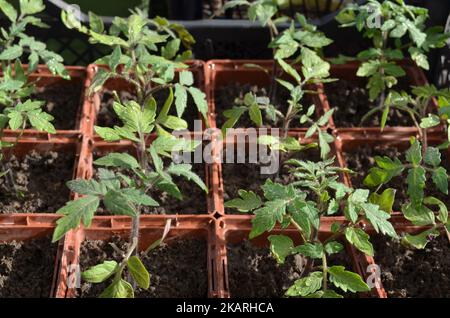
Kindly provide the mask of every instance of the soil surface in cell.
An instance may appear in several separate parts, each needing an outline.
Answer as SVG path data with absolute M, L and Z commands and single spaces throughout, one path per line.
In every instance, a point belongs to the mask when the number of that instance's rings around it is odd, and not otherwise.
M 381 123 L 382 112 L 378 112 L 368 118 L 361 125 L 361 121 L 368 111 L 378 106 L 378 101 L 369 101 L 369 94 L 364 84 L 340 79 L 341 80 L 325 84 L 325 92 L 327 96 L 330 107 L 335 109 L 333 117 L 336 128 L 345 127 L 379 127 Z M 413 121 L 407 113 L 399 111 L 391 108 L 386 125 L 391 127 L 400 126 L 414 126 Z M 405 79 L 401 79 L 396 87 L 399 90 L 404 90 L 408 91 L 408 85 Z
M 262 164 L 254 163 L 248 163 L 248 157 L 245 158 L 246 163 L 222 163 L 222 176 L 224 187 L 224 200 L 227 201 L 239 197 L 238 192 L 241 189 L 254 192 L 263 197 L 263 192 L 261 188 L 268 178 L 272 178 L 272 181 L 286 185 L 296 180 L 290 172 L 289 172 L 292 167 L 285 165 L 282 166 L 279 175 L 275 174 L 261 174 Z M 311 161 L 316 162 L 320 161 L 320 152 L 316 149 L 309 149 L 307 150 L 295 153 L 292 158 L 307 161 Z M 239 214 L 233 209 L 227 209 L 226 214 Z
M 13 156 L 4 161 L 3 171 L 10 171 L 0 179 L 0 213 L 50 213 L 55 212 L 64 205 L 69 199 L 69 189 L 65 186 L 66 182 L 72 179 L 75 158 L 73 154 L 69 153 L 49 151 L 42 154 L 30 149 L 30 153 L 21 159 Z
M 227 119 L 224 115 L 224 111 L 231 109 L 235 106 L 241 105 L 245 95 L 249 92 L 253 92 L 258 97 L 269 97 L 270 93 L 268 88 L 258 86 L 249 84 L 233 83 L 217 88 L 215 94 L 215 101 L 216 123 L 217 127 L 222 127 Z M 288 101 L 290 98 L 290 92 L 285 88 L 279 85 L 277 85 L 275 97 L 272 103 L 273 106 L 284 114 L 287 112 L 288 105 Z M 248 112 L 245 112 L 240 118 L 234 126 L 236 128 L 241 128 L 256 127 L 256 125 L 250 118 Z M 263 119 L 263 127 L 276 127 L 280 128 L 282 125 L 282 121 L 278 116 L 275 122 L 267 116 L 265 111 L 262 111 Z M 302 103 L 306 111 L 307 108 L 314 103 L 311 95 L 309 94 L 302 99 Z M 299 118 L 294 118 L 290 124 L 290 128 L 298 128 L 305 127 L 304 124 L 300 124 Z M 316 113 L 319 106 L 316 104 Z
M 26 241 L 15 241 L 4 243 L 0 243 L 0 298 L 46 298 L 50 297 L 52 283 L 54 270 L 57 244 L 51 244 L 51 237 L 34 239 Z
M 410 249 L 406 247 L 399 242 L 385 237 L 377 236 L 372 239 L 375 250 L 375 261 L 380 266 L 382 283 L 389 297 L 402 298 L 450 298 L 450 245 L 448 240 L 445 236 L 441 236 L 428 243 L 424 250 L 416 249 Z
M 400 151 L 396 146 L 380 145 L 373 146 L 365 145 L 361 145 L 351 151 L 346 151 L 344 154 L 346 161 L 347 167 L 353 171 L 354 173 L 350 175 L 353 187 L 356 188 L 368 188 L 364 185 L 363 181 L 369 172 L 369 168 L 376 166 L 375 157 L 378 156 L 386 156 L 392 159 L 397 158 L 402 162 L 406 162 L 405 156 L 405 152 Z M 401 176 L 395 177 L 386 185 L 395 189 L 396 189 L 396 199 L 394 203 L 393 209 L 397 212 L 401 211 L 401 206 L 408 200 L 407 191 L 407 172 L 405 171 Z M 425 195 L 436 197 L 445 203 L 450 208 L 450 198 L 436 188 L 432 182 L 431 175 L 427 174 L 427 185 L 425 188 Z M 441 165 L 449 171 L 450 165 L 449 167 L 447 156 L 441 155 L 442 160 Z
M 104 90 L 101 94 L 101 99 L 100 110 L 97 116 L 96 126 L 104 127 L 123 126 L 123 124 L 114 111 L 113 106 L 115 99 L 112 91 L 108 90 Z M 182 117 L 188 124 L 188 129 L 192 131 L 194 130 L 194 120 L 198 120 L 200 119 L 197 108 L 191 96 L 188 94 L 187 106 L 183 113 Z M 161 110 L 167 98 L 168 94 L 167 90 L 162 90 L 155 93 L 154 97 L 157 102 L 159 112 Z M 122 103 L 132 100 L 136 101 L 137 98 L 136 94 L 125 91 L 117 91 Z M 169 112 L 170 115 L 177 116 L 177 112 L 174 101 Z
M 52 122 L 56 129 L 63 130 L 68 130 L 75 129 L 78 110 L 81 103 L 82 85 L 81 81 L 74 80 L 70 81 L 65 81 L 50 86 L 38 87 L 36 93 L 30 97 L 34 100 L 40 100 L 46 102 L 42 109 L 51 115 L 55 118 Z
M 188 180 L 185 178 L 177 176 L 172 176 L 172 179 L 179 189 L 182 195 L 182 199 L 179 199 L 157 188 L 149 190 L 148 194 L 159 203 L 158 207 L 141 206 L 141 213 L 146 214 L 207 214 L 207 193 L 192 181 Z M 192 164 L 192 171 L 198 175 L 206 185 L 205 174 L 205 166 L 202 164 Z M 121 169 L 111 169 L 114 171 L 118 171 L 137 181 L 137 177 L 133 174 Z M 98 210 L 97 214 L 109 214 L 102 204 L 101 204 Z M 122 187 L 127 187 L 126 183 L 122 181 Z M 95 174 L 97 181 L 98 179 L 98 173 L 96 169 Z M 166 168 L 169 164 L 166 160 L 165 166 Z
M 284 264 L 277 264 L 270 252 L 270 248 L 258 247 L 247 241 L 240 243 L 227 245 L 229 287 L 231 296 L 235 298 L 266 298 L 283 297 L 286 291 L 293 285 L 296 280 L 300 278 L 305 265 L 305 259 L 298 254 L 287 257 Z M 342 252 L 328 257 L 329 266 L 337 265 L 344 266 L 346 270 L 353 271 L 350 258 Z M 329 287 L 345 297 L 354 297 L 357 295 L 350 293 L 346 293 L 331 286 Z M 313 265 L 318 267 L 321 263 L 317 259 Z
M 148 290 L 144 290 L 138 287 L 135 291 L 135 297 L 144 298 L 204 298 L 208 295 L 207 248 L 206 241 L 194 239 L 180 239 L 178 240 L 172 240 L 169 244 L 165 244 L 151 251 L 146 255 L 141 251 L 140 256 L 143 263 L 150 274 L 150 286 Z M 122 259 L 121 254 L 113 248 L 112 244 L 125 252 L 127 248 L 127 242 L 118 236 L 114 236 L 110 241 L 84 240 L 81 246 L 80 267 L 83 272 L 91 267 L 108 260 L 115 260 L 119 263 Z M 110 279 L 105 282 L 97 284 L 82 282 L 81 287 L 78 291 L 78 297 L 89 298 L 98 297 L 111 282 Z M 126 272 L 123 277 L 127 276 Z

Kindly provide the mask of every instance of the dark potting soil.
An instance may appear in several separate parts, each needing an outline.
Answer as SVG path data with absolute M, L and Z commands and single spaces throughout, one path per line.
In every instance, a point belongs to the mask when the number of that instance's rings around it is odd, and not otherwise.
M 150 252 L 145 256 L 141 252 L 141 259 L 150 274 L 150 286 L 148 290 L 144 290 L 139 288 L 135 291 L 135 297 L 146 298 L 207 298 L 208 288 L 207 255 L 207 249 L 205 241 L 194 239 L 180 239 L 161 246 Z M 126 250 L 127 246 L 126 242 L 118 236 L 114 236 L 110 241 L 84 240 L 81 246 L 80 266 L 82 271 L 107 260 L 111 260 L 122 261 L 122 256 L 109 243 L 113 243 L 122 250 Z M 98 297 L 106 287 L 110 284 L 110 279 L 109 281 L 98 284 L 91 284 L 86 282 L 82 282 L 81 288 L 78 292 L 78 296 L 84 298 Z
M 81 102 L 82 82 L 77 80 L 70 81 L 65 81 L 50 86 L 38 87 L 36 93 L 31 96 L 32 99 L 45 101 L 46 103 L 43 110 L 52 115 L 54 119 L 52 122 L 56 129 L 66 130 L 75 129 L 77 115 Z
M 69 190 L 64 183 L 72 179 L 73 173 L 73 167 L 75 158 L 73 154 L 69 153 L 49 151 L 41 154 L 33 150 L 22 159 L 19 159 L 14 156 L 5 161 L 5 168 L 10 170 L 12 175 L 8 174 L 4 176 L 0 179 L 0 213 L 50 213 L 55 212 L 64 205 L 69 199 Z M 9 180 L 11 179 L 15 183 L 16 191 Z
M 367 176 L 370 168 L 376 166 L 375 157 L 378 156 L 386 156 L 390 158 L 398 158 L 400 161 L 405 162 L 405 153 L 398 150 L 398 147 L 384 145 L 376 146 L 360 145 L 354 151 L 344 153 L 347 167 L 353 170 L 354 174 L 351 174 L 351 180 L 354 188 L 367 188 L 363 183 L 364 178 Z M 406 171 L 401 176 L 393 178 L 388 184 L 387 186 L 396 189 L 396 199 L 394 203 L 393 209 L 397 212 L 401 211 L 401 206 L 408 200 L 407 191 Z M 427 186 L 425 189 L 425 196 L 434 196 L 441 200 L 450 208 L 450 198 L 446 195 L 442 193 L 433 186 Z M 441 165 L 449 169 L 448 160 L 447 156 L 443 155 L 441 157 L 442 161 Z M 427 175 L 427 182 L 432 185 L 431 176 Z
M 293 284 L 296 280 L 301 278 L 301 274 L 306 262 L 299 254 L 286 257 L 285 264 L 277 264 L 270 252 L 270 248 L 258 247 L 247 240 L 237 244 L 227 244 L 228 270 L 228 276 L 230 295 L 234 298 L 266 298 L 283 297 L 285 293 Z M 353 271 L 350 259 L 345 253 L 339 253 L 328 258 L 329 266 L 338 265 L 344 266 L 348 271 Z M 353 297 L 357 295 L 350 293 L 345 293 L 330 286 L 334 290 L 345 297 Z M 313 266 L 319 266 L 322 262 L 315 262 Z
M 296 180 L 289 171 L 292 167 L 283 165 L 279 176 L 275 175 L 260 174 L 262 165 L 257 163 L 226 163 L 226 162 L 222 164 L 222 176 L 224 187 L 224 200 L 227 201 L 239 197 L 238 192 L 241 189 L 254 192 L 263 197 L 263 192 L 261 188 L 268 178 L 272 178 L 274 182 L 277 182 L 286 185 Z M 301 160 L 317 162 L 320 161 L 320 152 L 316 149 L 309 149 L 294 154 L 293 158 Z M 227 209 L 226 214 L 241 214 L 233 209 Z M 246 157 L 246 162 L 248 162 L 248 157 Z
M 381 268 L 381 277 L 384 288 L 388 294 L 388 297 L 401 298 L 450 298 L 450 244 L 448 240 L 445 236 L 440 236 L 433 241 L 427 244 L 426 248 L 422 250 L 416 249 L 410 249 L 404 246 L 398 241 L 379 236 L 372 238 L 375 250 L 375 261 Z
M 52 280 L 54 271 L 57 244 L 52 244 L 50 236 L 41 238 L 24 241 L 16 241 L 0 243 L 0 298 L 46 298 L 50 297 Z
M 333 116 L 334 122 L 336 127 L 380 127 L 382 113 L 378 112 L 366 119 L 361 126 L 361 120 L 367 112 L 378 105 L 377 101 L 369 102 L 369 95 L 364 84 L 360 84 L 356 82 L 347 81 L 342 78 L 338 81 L 325 84 L 325 91 L 331 108 L 335 109 Z M 387 126 L 415 126 L 409 115 L 391 108 L 386 125 Z M 409 91 L 408 84 L 405 79 L 400 79 L 397 90 L 402 90 Z
M 96 125 L 103 127 L 123 126 L 123 124 L 114 111 L 113 107 L 114 99 L 113 91 L 105 90 L 101 94 L 101 103 L 99 112 L 97 116 Z M 199 120 L 199 116 L 197 108 L 191 96 L 189 94 L 187 105 L 182 117 L 188 124 L 188 129 L 192 131 L 194 128 L 194 120 Z M 158 105 L 158 111 L 162 108 L 167 98 L 168 94 L 169 93 L 165 90 L 157 92 L 154 96 Z M 122 102 L 133 100 L 137 100 L 136 94 L 125 91 L 117 91 L 118 94 Z M 172 115 L 177 116 L 176 107 L 173 101 L 169 114 Z
M 148 194 L 159 203 L 158 207 L 141 206 L 141 214 L 203 214 L 207 213 L 207 205 L 206 198 L 207 194 L 193 182 L 177 176 L 172 176 L 173 180 L 178 187 L 183 196 L 181 200 L 177 199 L 165 192 L 158 189 L 150 190 Z M 193 164 L 192 171 L 196 173 L 203 181 L 206 185 L 205 174 L 205 166 L 202 164 Z M 101 203 L 97 213 L 99 215 L 107 215 L 109 214 Z M 135 178 L 135 176 L 124 171 L 120 171 L 130 177 Z M 123 187 L 127 186 L 124 182 Z M 165 162 L 165 166 L 169 165 Z
M 224 111 L 236 106 L 236 99 L 244 100 L 243 99 L 246 93 L 252 92 L 259 97 L 269 97 L 269 92 L 268 88 L 258 86 L 249 84 L 231 83 L 217 89 L 215 93 L 215 101 L 216 123 L 217 127 L 221 127 L 227 119 L 223 114 Z M 274 102 L 272 101 L 273 105 L 282 112 L 285 113 L 288 107 L 288 100 L 290 97 L 289 91 L 283 87 L 278 85 L 277 88 Z M 248 113 L 242 115 L 236 124 L 234 128 L 242 128 L 255 127 L 255 125 L 250 119 Z M 269 119 L 265 117 L 265 113 L 263 110 L 263 127 L 276 127 L 281 128 L 282 122 L 278 119 L 275 124 Z M 303 101 L 306 110 L 313 103 L 311 95 L 306 95 Z M 305 126 L 299 123 L 299 118 L 294 118 L 290 124 L 290 128 L 298 128 Z

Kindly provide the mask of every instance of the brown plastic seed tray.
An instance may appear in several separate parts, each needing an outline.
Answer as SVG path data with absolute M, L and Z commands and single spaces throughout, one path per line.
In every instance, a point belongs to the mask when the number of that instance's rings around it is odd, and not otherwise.
M 217 127 L 216 120 L 219 110 L 216 109 L 216 93 L 219 88 L 231 84 L 236 83 L 241 85 L 246 84 L 256 85 L 260 87 L 269 87 L 271 83 L 271 76 L 274 64 L 273 60 L 211 60 L 206 63 L 207 88 L 209 98 L 210 108 L 213 113 L 213 127 Z M 316 113 L 318 117 L 329 110 L 328 105 L 321 102 L 322 95 L 318 94 L 312 94 L 312 101 L 316 106 Z M 290 131 L 295 132 L 305 131 L 305 128 L 291 128 Z M 318 92 L 320 87 L 313 85 L 310 89 Z M 281 77 L 286 80 L 291 81 L 293 79 L 283 74 Z M 245 64 L 251 64 L 258 65 L 258 68 L 249 66 Z M 305 105 L 306 108 L 311 105 Z M 230 109 L 233 105 L 229 105 Z
M 243 215 L 241 216 L 227 216 L 223 217 L 216 223 L 217 241 L 217 264 L 219 264 L 220 273 L 223 280 L 219 280 L 220 297 L 233 297 L 229 290 L 228 277 L 227 244 L 232 244 L 242 242 L 247 239 L 252 227 L 251 221 L 255 216 Z M 283 234 L 289 236 L 294 242 L 294 244 L 302 244 L 297 230 L 291 227 L 283 230 L 277 226 L 274 230 L 269 233 L 265 233 L 252 240 L 251 243 L 260 247 L 268 247 L 269 243 L 267 237 L 271 235 Z M 362 278 L 367 278 L 368 275 L 365 270 L 367 267 L 367 258 L 352 247 L 346 243 L 346 252 L 350 259 L 353 266 L 352 270 L 359 274 Z M 331 235 L 331 225 L 334 223 L 343 223 L 342 217 L 327 217 L 322 220 L 319 235 L 325 239 Z M 385 293 L 381 285 L 379 288 L 373 288 L 370 294 L 374 297 L 384 297 Z M 365 297 L 370 295 L 361 292 L 358 296 Z
M 29 76 L 29 81 L 36 82 L 36 87 L 42 87 L 51 86 L 57 84 L 61 84 L 77 82 L 81 84 L 81 89 L 77 105 L 75 126 L 73 129 L 63 130 L 57 130 L 57 134 L 66 135 L 74 135 L 82 133 L 85 123 L 88 119 L 90 106 L 88 100 L 85 99 L 85 90 L 90 84 L 85 67 L 75 66 L 67 66 L 65 67 L 71 78 L 70 80 L 66 80 L 58 76 L 56 76 L 51 73 L 46 65 L 39 65 L 36 71 Z M 25 129 L 25 130 L 22 138 L 33 137 L 33 134 L 48 134 L 46 133 L 42 133 L 35 129 Z M 14 134 L 15 130 L 5 129 L 4 134 Z M 25 69 L 29 66 L 25 64 L 23 66 Z
M 217 275 L 216 261 L 215 257 L 216 253 L 215 219 L 208 216 L 166 216 L 152 215 L 150 216 L 142 216 L 140 220 L 140 244 L 139 249 L 143 250 L 162 236 L 167 220 L 171 220 L 172 226 L 166 238 L 167 245 L 174 241 L 171 239 L 183 239 L 192 238 L 203 239 L 207 244 L 207 259 L 205 259 L 206 265 L 208 272 L 208 297 L 218 297 L 217 279 L 221 278 Z M 86 239 L 97 240 L 108 240 L 114 235 L 119 235 L 126 238 L 129 234 L 131 226 L 131 217 L 120 217 L 100 216 L 94 218 L 93 222 L 90 228 L 81 228 L 66 235 L 64 247 L 64 251 L 61 262 L 62 266 L 58 277 L 58 281 L 56 293 L 56 298 L 73 297 L 76 295 L 76 290 L 70 286 L 70 282 L 76 281 L 76 271 L 73 270 L 79 264 L 80 248 L 82 241 Z
M 61 153 L 71 153 L 74 157 L 72 178 L 78 178 L 82 177 L 83 170 L 80 166 L 80 155 L 82 152 L 82 141 L 81 136 L 74 138 L 69 138 L 64 134 L 52 135 L 51 140 L 49 140 L 43 135 L 34 136 L 33 138 L 19 139 L 14 148 L 6 148 L 3 153 L 6 159 L 13 155 L 19 158 L 22 158 L 33 150 L 39 153 L 44 153 L 48 151 L 52 151 Z M 2 139 L 3 141 L 12 142 L 16 142 L 16 137 L 9 136 Z M 68 200 L 73 197 L 72 193 L 71 196 L 67 198 Z M 21 210 L 16 212 L 20 214 Z
M 0 214 L 0 242 L 23 241 L 39 238 L 49 235 L 53 232 L 56 223 L 55 223 L 59 216 L 52 214 L 23 214 L 19 215 L 5 214 Z M 58 244 L 57 252 L 55 258 L 55 263 L 52 281 L 48 281 L 51 286 L 51 291 L 48 297 L 53 297 L 56 286 L 56 280 L 59 272 L 60 260 L 62 255 L 64 240 L 61 240 Z

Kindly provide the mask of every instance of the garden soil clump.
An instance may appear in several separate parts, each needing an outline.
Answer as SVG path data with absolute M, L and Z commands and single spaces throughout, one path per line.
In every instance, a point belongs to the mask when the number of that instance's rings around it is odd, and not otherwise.
M 52 244 L 50 236 L 26 241 L 0 243 L 0 298 L 46 298 L 50 296 L 54 270 L 57 244 Z
M 402 245 L 400 242 L 378 236 L 373 238 L 373 242 L 375 250 L 375 261 L 381 268 L 381 275 L 383 286 L 389 297 L 400 298 L 446 298 L 450 297 L 450 245 L 448 239 L 443 235 L 428 243 L 424 250 L 413 249 L 409 249 Z
M 151 251 L 146 255 L 141 251 L 140 258 L 150 274 L 150 286 L 148 290 L 138 288 L 135 292 L 135 297 L 152 298 L 206 298 L 208 293 L 207 252 L 206 242 L 202 240 L 192 239 L 179 239 L 163 245 Z M 93 266 L 108 260 L 115 260 L 120 263 L 122 256 L 110 245 L 112 243 L 122 250 L 126 252 L 127 243 L 118 236 L 114 236 L 110 241 L 84 240 L 81 246 L 80 267 L 83 272 Z M 86 282 L 82 282 L 81 288 L 78 292 L 78 296 L 84 298 L 98 297 L 111 281 L 110 280 L 99 284 L 91 284 Z
M 54 119 L 52 122 L 56 129 L 61 130 L 68 130 L 75 129 L 76 120 L 81 98 L 82 84 L 80 81 L 71 81 L 43 87 L 38 87 L 36 93 L 31 96 L 33 100 L 45 101 L 46 102 L 43 108 L 44 111 L 52 115 Z
M 55 212 L 65 204 L 69 198 L 70 191 L 65 185 L 68 180 L 71 180 L 73 173 L 74 155 L 69 153 L 49 151 L 43 154 L 41 154 L 33 150 L 22 159 L 12 156 L 5 162 L 5 168 L 9 169 L 12 173 L 11 178 L 7 175 L 2 178 L 0 182 L 0 213 L 51 213 Z

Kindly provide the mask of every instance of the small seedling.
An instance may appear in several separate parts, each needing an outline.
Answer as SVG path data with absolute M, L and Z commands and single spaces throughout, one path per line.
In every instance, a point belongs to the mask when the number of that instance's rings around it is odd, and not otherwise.
M 363 36 L 372 40 L 373 47 L 359 53 L 356 59 L 362 62 L 357 72 L 357 76 L 368 78 L 367 87 L 371 101 L 379 100 L 376 111 L 383 111 L 386 98 L 389 92 L 397 86 L 400 77 L 405 77 L 406 73 L 399 63 L 404 58 L 406 50 L 410 58 L 421 68 L 428 70 L 429 66 L 427 55 L 432 49 L 443 47 L 450 34 L 443 34 L 443 27 L 434 27 L 426 29 L 425 24 L 428 18 L 428 9 L 408 5 L 402 0 L 386 0 L 382 1 L 374 0 L 369 0 L 365 5 L 350 4 L 338 14 L 336 19 L 344 27 L 354 26 Z M 341 57 L 340 61 L 346 61 L 350 58 Z
M 1 175 L 6 177 L 10 187 L 17 193 L 14 178 L 11 171 L 3 162 L 5 148 L 13 148 L 22 136 L 25 129 L 29 126 L 40 131 L 51 133 L 56 132 L 52 122 L 53 116 L 43 111 L 44 101 L 31 100 L 30 96 L 36 91 L 35 83 L 29 81 L 29 76 L 37 69 L 39 62 L 45 63 L 51 72 L 69 80 L 69 75 L 63 64 L 63 58 L 57 54 L 46 49 L 46 44 L 26 34 L 26 30 L 30 26 L 45 28 L 49 27 L 35 16 L 46 8 L 42 0 L 20 0 L 20 7 L 18 12 L 7 0 L 0 0 L 0 10 L 8 19 L 10 23 L 7 29 L 1 27 L 0 44 L 0 58 L 2 73 L 0 80 L 0 104 L 1 108 L 0 119 L 0 139 L 2 139 L 5 129 L 11 129 L 18 132 L 14 142 L 0 141 L 2 171 Z M 20 62 L 27 60 L 29 66 L 25 69 Z
M 149 19 L 142 10 L 137 9 L 127 18 L 115 17 L 109 30 L 105 30 L 103 22 L 99 17 L 92 13 L 89 14 L 89 27 L 82 25 L 72 12 L 62 11 L 62 20 L 68 28 L 75 29 L 88 35 L 92 43 L 105 45 L 111 48 L 112 53 L 96 61 L 97 64 L 104 64 L 109 68 L 99 68 L 88 91 L 90 94 L 100 91 L 108 79 L 121 79 L 126 81 L 134 88 L 136 95 L 136 102 L 140 105 L 145 105 L 151 102 L 157 92 L 167 90 L 171 95 L 174 90 L 176 111 L 177 116 L 168 115 L 170 109 L 165 107 L 161 110 L 159 120 L 156 124 L 158 130 L 162 132 L 166 129 L 187 129 L 187 124 L 182 118 L 187 106 L 188 94 L 191 95 L 198 110 L 206 120 L 207 114 L 206 94 L 194 86 L 194 77 L 183 62 L 191 57 L 191 50 L 186 50 L 179 53 L 183 46 L 190 48 L 195 42 L 193 38 L 185 28 L 160 17 Z M 177 82 L 175 75 L 177 70 L 181 70 Z M 123 103 L 117 94 L 114 95 L 117 102 Z
M 286 291 L 285 295 L 292 297 L 341 298 L 343 297 L 337 290 L 345 292 L 366 292 L 370 289 L 360 276 L 340 265 L 329 266 L 328 256 L 344 251 L 343 240 L 347 241 L 365 254 L 373 256 L 374 250 L 364 226 L 364 222 L 370 223 L 376 232 L 393 237 L 398 237 L 389 219 L 393 201 L 384 197 L 376 203 L 370 201 L 369 190 L 349 188 L 339 181 L 339 173 L 342 169 L 334 166 L 334 158 L 315 163 L 308 161 L 290 160 L 286 163 L 293 165 L 292 174 L 296 177 L 296 181 L 288 185 L 273 183 L 269 178 L 262 187 L 264 199 L 253 192 L 244 189 L 239 191 L 240 198 L 226 202 L 225 207 L 235 208 L 244 213 L 253 212 L 255 216 L 249 238 L 252 239 L 266 232 L 272 232 L 277 225 L 283 229 L 293 225 L 298 231 L 302 243 L 296 246 L 291 238 L 285 235 L 269 235 L 271 253 L 279 264 L 283 264 L 289 255 L 298 254 L 306 258 L 306 265 L 299 279 Z M 330 236 L 324 238 L 320 233 L 323 216 L 335 214 L 342 210 L 346 221 L 332 224 Z M 315 265 L 316 259 L 319 265 Z

